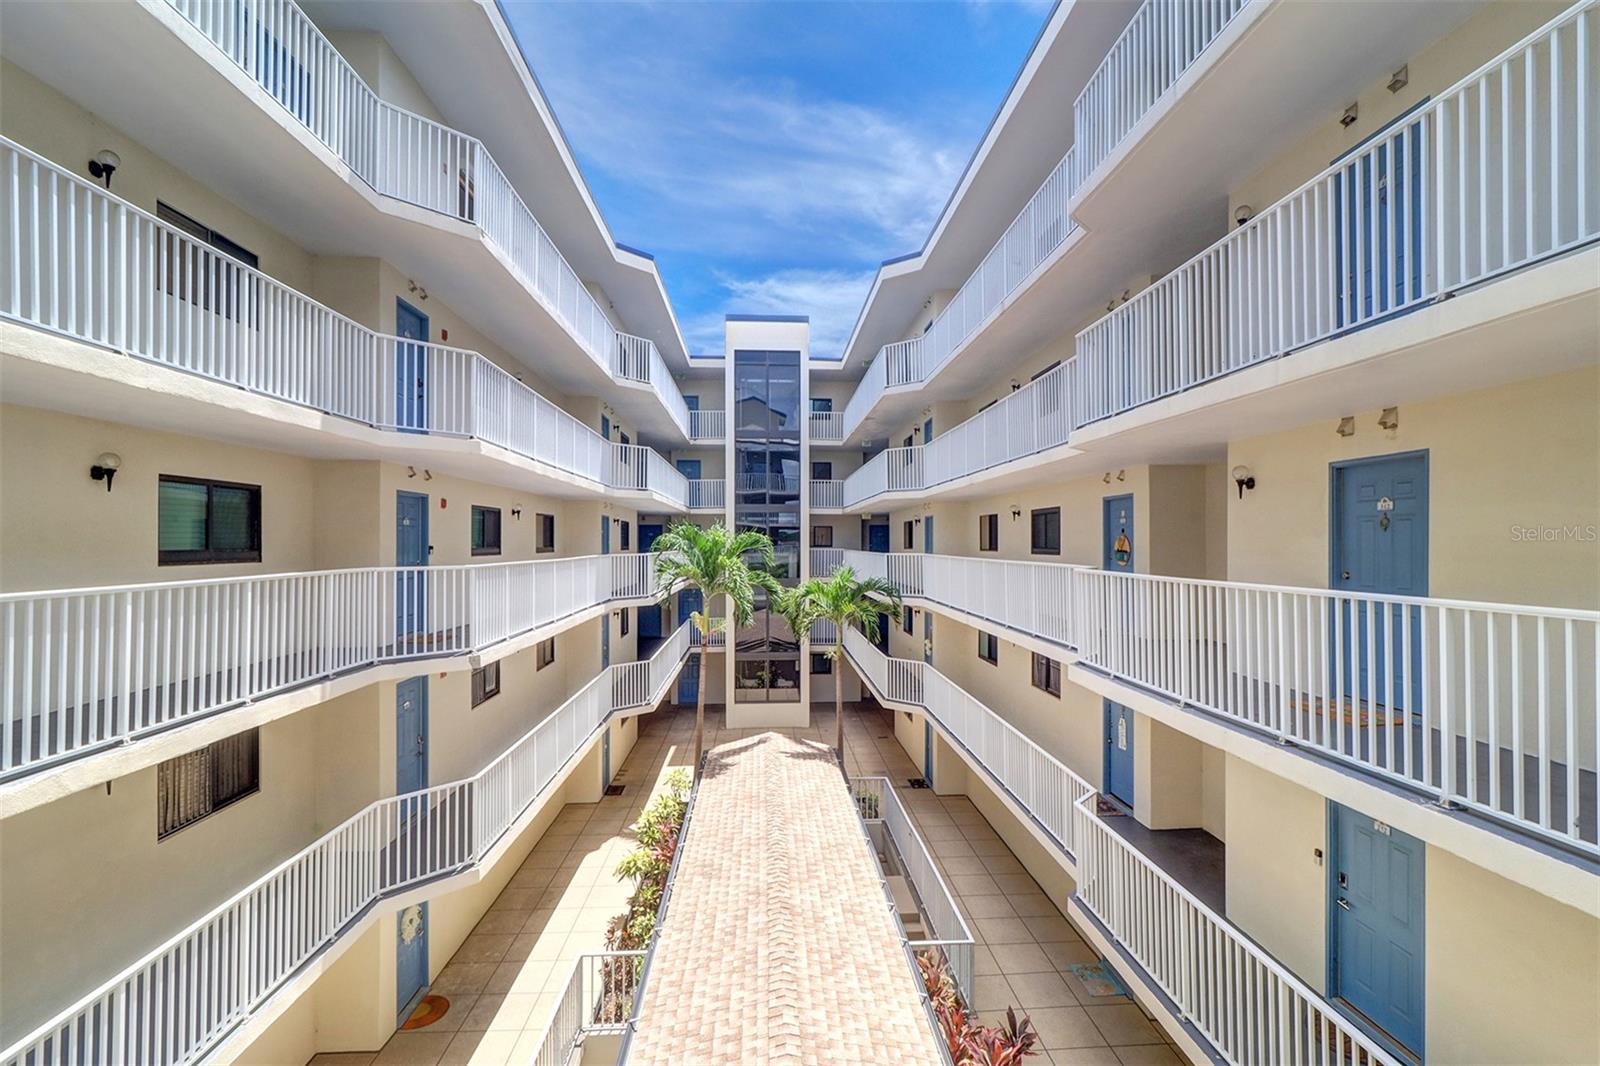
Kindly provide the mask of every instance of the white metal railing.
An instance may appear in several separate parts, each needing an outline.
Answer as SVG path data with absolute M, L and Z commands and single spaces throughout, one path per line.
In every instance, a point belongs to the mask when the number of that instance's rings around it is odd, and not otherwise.
M 688 644 L 682 625 L 647 664 L 620 664 L 603 671 L 472 778 L 374 802 L 244 889 L 0 1055 L 2 1066 L 93 1066 L 100 1063 L 178 1064 L 198 1061 L 310 959 L 352 928 L 352 923 L 386 898 L 413 886 L 467 870 L 480 861 L 617 712 L 657 701 L 668 686 Z M 641 668 L 656 686 L 629 706 L 617 702 L 616 674 Z
M 1075 837 L 1079 844 L 1075 895 L 1174 1003 L 1175 1013 L 1194 1026 L 1224 1061 L 1239 1066 L 1269 1062 L 1286 1066 L 1325 1066 L 1329 1063 L 1394 1066 L 1398 1061 L 1375 1044 L 1365 1033 L 1221 915 L 1217 914 L 1110 828 L 1094 812 L 1095 794 L 1089 793 L 1074 804 Z
M 293 0 L 165 0 L 377 192 L 475 225 L 498 249 L 523 284 L 566 326 L 585 352 L 607 375 L 616 373 L 627 343 L 619 342 L 617 330 L 482 143 L 476 139 L 395 106 L 375 93 Z M 652 363 L 647 376 L 628 379 L 649 381 L 679 425 L 686 425 L 681 397 L 670 377 Z
M 690 510 L 722 510 L 726 507 L 725 479 L 718 478 L 714 479 L 691 479 L 688 483 L 688 506 Z
M 1197 708 L 1425 792 L 1442 801 L 1462 804 L 1591 852 L 1600 851 L 1596 837 L 1597 689 L 1600 677 L 1600 611 L 1581 611 L 1168 578 L 1080 569 L 1075 572 L 1081 661 Z
M 931 951 L 943 957 L 962 995 L 969 1006 L 973 1003 L 974 939 L 954 899 L 915 826 L 887 777 L 856 777 L 848 781 L 859 813 L 866 823 L 881 822 L 894 848 L 899 865 L 914 892 L 921 916 L 926 920 L 928 936 L 910 938 L 910 947 L 916 952 Z
M 0 594 L 0 779 L 22 775 L 308 683 L 394 660 L 474 653 L 607 602 L 652 597 L 653 554 L 620 554 L 566 559 L 435 567 L 353 569 L 151 584 Z
M 940 370 L 999 308 L 1077 228 L 1067 209 L 1076 188 L 1073 177 L 1074 149 L 1069 149 L 976 269 L 926 331 L 916 338 L 883 346 L 846 404 L 841 440 L 856 431 L 887 388 L 924 383 Z
M 720 442 L 726 438 L 726 412 L 722 410 L 692 410 L 689 413 L 690 437 L 694 442 L 707 441 Z
M 810 553 L 810 577 L 825 578 L 832 574 L 841 564 L 844 558 L 845 550 L 834 548 L 811 548 Z
M 1090 785 L 1035 742 L 929 664 L 920 661 L 889 658 L 854 628 L 845 631 L 844 647 L 852 662 L 886 702 L 920 707 L 950 737 L 968 751 L 976 763 L 1070 856 L 1076 853 L 1070 809 L 1079 798 L 1094 791 Z
M 884 578 L 896 586 L 904 597 L 923 599 L 1031 637 L 1076 649 L 1075 606 L 1079 585 L 1073 572 L 1082 568 L 1071 564 L 1043 563 L 912 553 L 879 553 L 845 550 L 841 561 L 865 576 Z
M 0 287 L 0 315 L 272 398 L 387 430 L 478 439 L 606 485 L 608 444 L 591 429 L 476 352 L 377 333 L 195 239 L 5 138 L 0 138 L 0 179 L 8 190 L 0 216 L 0 247 L 7 250 L 7 275 Z
M 1072 366 L 1070 362 L 1055 367 L 927 443 L 919 446 L 886 449 L 845 478 L 842 505 L 851 509 L 883 492 L 924 490 L 1068 443 L 1072 424 Z
M 1600 196 L 1596 192 L 1593 161 L 1600 156 L 1600 125 L 1594 121 L 1594 56 L 1600 52 L 1600 23 L 1593 0 L 1586 0 L 1521 42 L 1077 335 L 1077 425 L 1101 419 L 1384 318 L 1461 288 L 1600 239 Z
M 644 950 L 622 950 L 580 955 L 575 962 L 567 983 L 553 1007 L 550 1018 L 530 1066 L 566 1066 L 586 1036 L 621 1033 L 635 1014 L 639 978 L 645 955 Z
M 739 473 L 735 475 L 736 491 L 740 493 L 761 492 L 772 492 L 798 495 L 801 483 L 797 476 L 768 472 L 770 473 Z
M 648 385 L 653 389 L 680 432 L 688 439 L 692 436 L 691 414 L 678 385 L 652 340 L 618 332 L 613 353 L 612 375 L 620 380 Z
M 1075 151 L 1074 188 L 1084 188 L 1084 182 L 1251 0 L 1145 0 L 1073 103 Z
M 812 440 L 818 442 L 839 442 L 843 440 L 844 413 L 835 411 L 812 411 L 809 415 L 809 429 Z
M 839 479 L 812 479 L 809 483 L 809 504 L 812 509 L 833 510 L 842 509 L 844 481 Z

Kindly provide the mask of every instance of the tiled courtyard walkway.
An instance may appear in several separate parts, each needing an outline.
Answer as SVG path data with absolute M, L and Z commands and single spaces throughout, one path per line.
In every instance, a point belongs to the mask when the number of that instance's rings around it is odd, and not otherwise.
M 631 886 L 613 876 L 618 860 L 633 846 L 627 830 L 672 768 L 690 765 L 694 711 L 667 708 L 642 717 L 638 742 L 616 776 L 626 793 L 594 804 L 570 804 L 562 811 L 476 929 L 438 976 L 431 990 L 452 1000 L 446 1017 L 423 1030 L 396 1033 L 380 1051 L 318 1055 L 311 1066 L 527 1065 L 577 955 L 603 949 L 605 923 L 624 910 Z M 942 870 L 977 940 L 975 1008 L 990 1023 L 1011 1004 L 1032 1015 L 1045 1052 L 1026 1060 L 1035 1066 L 1166 1064 L 1183 1061 L 1136 1004 L 1121 997 L 1092 997 L 1067 968 L 1076 963 L 1093 962 L 1096 957 L 968 799 L 905 788 L 916 768 L 894 738 L 891 713 L 869 705 L 849 708 L 846 724 L 847 768 L 852 776 L 890 776 Z M 766 731 L 725 729 L 720 712 L 708 709 L 706 747 Z M 832 743 L 832 708 L 818 707 L 811 728 L 782 733 Z

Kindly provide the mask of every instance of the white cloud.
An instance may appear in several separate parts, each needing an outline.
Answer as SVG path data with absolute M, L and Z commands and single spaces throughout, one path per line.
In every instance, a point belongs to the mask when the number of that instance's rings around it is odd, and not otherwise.
M 717 276 L 724 297 L 719 306 L 681 322 L 692 352 L 720 352 L 722 348 L 725 313 L 764 314 L 810 314 L 810 350 L 815 358 L 837 358 L 843 348 L 873 278 L 873 271 L 820 270 L 797 268 L 752 277 Z

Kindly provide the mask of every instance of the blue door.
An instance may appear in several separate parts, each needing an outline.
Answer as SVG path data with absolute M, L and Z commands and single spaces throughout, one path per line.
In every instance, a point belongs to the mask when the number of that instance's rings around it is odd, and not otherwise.
M 889 525 L 885 523 L 881 524 L 871 524 L 868 528 L 868 550 L 873 552 L 886 553 L 890 551 Z
M 610 431 L 611 425 L 609 416 L 602 414 L 600 424 L 600 435 L 605 441 L 610 441 Z
M 1102 566 L 1104 570 L 1130 573 L 1134 571 L 1134 497 L 1130 494 L 1103 498 L 1103 541 Z
M 602 760 L 602 787 L 608 787 L 611 782 L 611 753 L 610 728 L 608 724 L 602 735 L 602 746 L 601 750 Z
M 610 520 L 605 514 L 600 515 L 600 554 L 610 554 Z
M 1333 994 L 1401 1046 L 1420 1057 L 1423 1051 L 1424 985 L 1424 898 L 1425 846 L 1422 842 L 1354 810 L 1329 803 L 1331 861 L 1329 908 L 1330 984 Z
M 676 467 L 685 478 L 691 480 L 700 480 L 702 476 L 702 460 L 698 459 L 680 458 L 676 460 Z
M 662 613 L 659 604 L 638 607 L 638 634 L 640 638 L 650 637 L 657 638 L 662 636 Z M 639 527 L 639 552 L 644 553 L 651 552 L 655 540 L 663 533 L 663 526 L 658 523 L 641 523 Z
M 1134 718 L 1132 710 L 1105 699 L 1104 704 L 1105 757 L 1104 772 L 1105 792 L 1132 809 L 1135 801 L 1134 770 Z
M 1333 464 L 1331 485 L 1332 529 L 1330 587 L 1338 593 L 1428 596 L 1428 475 L 1426 451 Z M 1395 605 L 1371 612 L 1347 601 L 1337 603 L 1339 646 L 1333 649 L 1342 693 L 1358 701 L 1398 708 L 1418 704 L 1422 687 L 1421 617 L 1416 609 Z M 1400 730 L 1395 737 L 1397 748 L 1408 736 Z
M 601 618 L 601 668 L 605 670 L 610 664 L 609 660 L 610 648 L 610 617 L 608 613 Z
M 1383 315 L 1420 295 L 1424 205 L 1422 194 L 1422 126 L 1415 120 L 1391 140 L 1392 127 L 1406 120 L 1402 115 L 1346 154 L 1351 160 L 1333 174 L 1335 286 L 1336 324 L 1341 327 Z M 1367 150 L 1368 143 L 1381 139 L 1374 149 Z
M 404 795 L 426 789 L 428 784 L 427 742 L 428 738 L 428 677 L 423 675 L 398 682 L 396 686 L 396 795 Z
M 397 917 L 397 1016 L 402 1022 L 407 1018 L 426 989 L 428 981 L 428 903 L 424 901 L 403 909 Z
M 429 319 L 405 301 L 396 299 L 396 333 L 398 337 L 418 343 L 399 343 L 396 347 L 395 383 L 396 390 L 395 427 L 408 432 L 425 432 L 428 426 L 427 407 L 427 343 L 429 339 Z
M 398 491 L 396 502 L 396 566 L 402 568 L 425 568 L 428 564 L 428 496 L 404 491 Z M 427 619 L 426 604 L 426 576 L 420 569 L 402 570 L 396 575 L 396 637 L 405 638 L 425 632 Z
M 931 442 L 933 438 L 933 419 L 930 417 L 925 420 L 923 427 L 923 445 Z
M 681 705 L 696 704 L 699 697 L 699 652 L 689 655 L 679 677 L 677 703 Z M 678 593 L 678 621 L 680 625 L 688 621 L 691 614 L 700 610 L 703 602 L 702 593 L 696 589 L 689 589 Z M 699 633 L 695 633 L 690 636 L 696 647 L 699 642 Z
M 925 534 L 925 552 L 930 554 L 934 552 L 934 517 L 930 515 L 924 517 L 923 521 Z
M 934 788 L 934 753 L 935 749 L 934 732 L 931 722 L 925 720 L 925 737 L 924 770 L 923 777 L 930 789 Z

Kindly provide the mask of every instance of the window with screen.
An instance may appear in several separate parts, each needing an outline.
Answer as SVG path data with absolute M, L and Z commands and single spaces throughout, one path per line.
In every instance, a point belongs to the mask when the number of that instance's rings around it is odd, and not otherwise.
M 536 553 L 550 553 L 555 551 L 556 528 L 555 515 L 539 513 L 536 517 Z
M 978 517 L 978 545 L 980 551 L 992 552 L 998 550 L 998 514 L 983 514 Z
M 1060 508 L 1034 509 L 1030 515 L 1031 529 L 1031 550 L 1033 554 L 1046 554 L 1059 555 L 1061 551 Z
M 261 561 L 261 486 L 166 475 L 160 475 L 158 490 L 158 564 L 163 565 Z
M 499 694 L 501 690 L 499 661 L 488 663 L 481 668 L 471 671 L 471 706 L 475 707 Z
M 497 555 L 501 553 L 501 509 L 474 505 L 471 510 L 471 551 L 474 556 L 489 555 Z
M 978 654 L 980 659 L 991 664 L 998 664 L 998 640 L 995 635 L 979 631 L 978 636 Z
M 1058 698 L 1061 694 L 1061 666 L 1060 662 L 1037 653 L 1032 653 L 1031 674 L 1032 685 Z
M 164 838 L 260 790 L 259 731 L 252 729 L 220 740 L 198 750 L 159 763 L 157 767 L 158 813 L 158 839 Z

